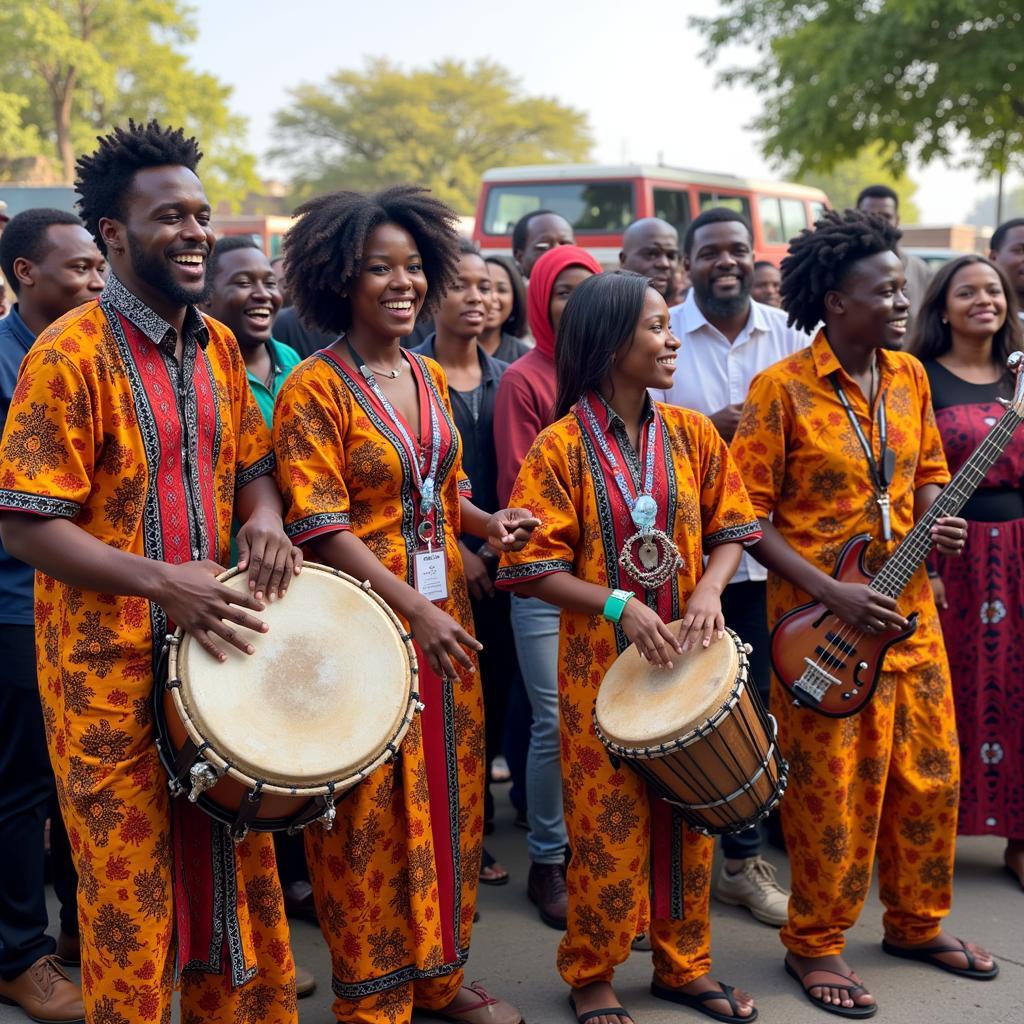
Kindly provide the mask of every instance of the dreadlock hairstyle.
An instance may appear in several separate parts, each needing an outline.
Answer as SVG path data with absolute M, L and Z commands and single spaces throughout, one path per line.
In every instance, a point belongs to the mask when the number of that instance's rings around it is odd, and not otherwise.
M 143 169 L 162 166 L 183 166 L 195 172 L 202 155 L 195 137 L 186 138 L 183 130 L 162 127 L 155 119 L 143 126 L 129 120 L 127 129 L 119 127 L 105 137 L 98 137 L 99 147 L 90 155 L 80 157 L 76 164 L 75 188 L 80 197 L 77 204 L 85 226 L 94 237 L 101 252 L 106 256 L 107 250 L 100 234 L 99 222 L 103 217 L 124 220 L 124 201 L 136 173 Z
M 454 280 L 460 253 L 460 241 L 456 230 L 457 214 L 423 187 L 395 186 L 369 194 L 343 190 L 307 201 L 294 212 L 299 219 L 284 237 L 283 249 L 293 304 L 305 323 L 327 333 L 341 334 L 351 326 L 351 301 L 345 292 L 359 274 L 367 241 L 377 226 L 392 223 L 410 233 L 422 259 L 427 285 L 427 294 L 421 316 L 434 310 L 443 291 Z
M 855 262 L 882 252 L 895 251 L 901 232 L 879 217 L 848 209 L 842 213 L 827 211 L 816 223 L 813 229 L 804 229 L 790 243 L 787 256 L 782 260 L 780 268 L 782 276 L 780 288 L 782 306 L 788 315 L 788 324 L 810 333 L 824 320 L 824 300 L 827 293 L 839 288 L 847 272 Z

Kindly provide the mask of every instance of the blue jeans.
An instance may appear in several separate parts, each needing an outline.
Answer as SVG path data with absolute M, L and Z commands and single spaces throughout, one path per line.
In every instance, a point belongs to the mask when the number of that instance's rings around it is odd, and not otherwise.
M 769 651 L 770 637 L 767 625 L 766 596 L 766 581 L 744 581 L 727 585 L 722 592 L 722 608 L 726 624 L 736 632 L 744 642 L 751 645 L 753 649 L 749 658 L 750 680 L 767 709 L 771 670 Z M 721 836 L 721 846 L 724 856 L 730 859 L 745 859 L 760 855 L 762 840 L 760 826 L 753 826 L 745 831 Z
M 563 813 L 557 675 L 560 610 L 538 599 L 514 596 L 511 617 L 519 664 L 533 715 L 526 776 L 529 857 L 533 863 L 562 865 L 568 841 Z

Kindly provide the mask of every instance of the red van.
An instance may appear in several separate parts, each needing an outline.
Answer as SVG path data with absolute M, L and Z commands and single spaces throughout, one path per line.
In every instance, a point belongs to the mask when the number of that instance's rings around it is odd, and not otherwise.
M 752 226 L 756 258 L 778 263 L 786 253 L 789 239 L 814 222 L 828 206 L 828 198 L 822 190 L 785 182 L 772 182 L 659 166 L 560 165 L 555 164 L 490 169 L 483 176 L 473 236 L 485 253 L 511 253 L 511 232 L 518 219 L 534 209 L 550 209 L 564 216 L 573 226 L 578 244 L 587 248 L 605 266 L 617 265 L 624 227 L 640 217 L 657 216 L 675 225 L 681 238 L 690 222 L 703 210 L 713 207 L 728 207 L 743 215 Z

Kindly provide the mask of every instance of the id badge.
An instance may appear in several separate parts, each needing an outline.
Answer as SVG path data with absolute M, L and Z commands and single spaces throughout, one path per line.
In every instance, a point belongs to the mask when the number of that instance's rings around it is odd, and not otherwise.
M 447 574 L 447 561 L 444 547 L 435 549 L 421 550 L 414 555 L 414 577 L 417 591 L 431 602 L 446 600 L 449 596 Z

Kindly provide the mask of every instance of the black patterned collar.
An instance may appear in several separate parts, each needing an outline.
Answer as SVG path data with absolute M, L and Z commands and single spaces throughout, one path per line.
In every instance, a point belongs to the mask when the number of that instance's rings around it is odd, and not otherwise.
M 126 317 L 155 345 L 167 355 L 173 357 L 176 349 L 177 333 L 174 328 L 126 287 L 111 271 L 99 302 L 109 306 Z M 183 331 L 185 339 L 192 338 L 200 347 L 205 348 L 209 341 L 209 331 L 203 318 L 195 306 L 189 305 L 186 309 Z

